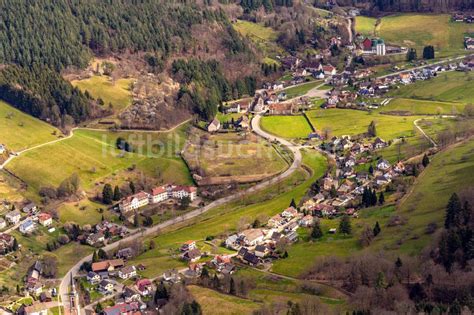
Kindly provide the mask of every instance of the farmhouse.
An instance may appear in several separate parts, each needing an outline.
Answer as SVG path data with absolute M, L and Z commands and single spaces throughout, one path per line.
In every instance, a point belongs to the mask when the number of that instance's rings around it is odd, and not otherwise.
M 136 268 L 135 266 L 125 266 L 118 271 L 118 276 L 122 279 L 127 279 L 135 277 L 137 275 Z
M 268 110 L 270 115 L 290 115 L 295 113 L 298 111 L 299 107 L 298 105 L 292 102 L 287 102 L 289 103 L 278 103 L 272 104 L 270 105 Z
M 102 272 L 110 272 L 115 270 L 115 269 L 123 267 L 125 265 L 123 260 L 121 259 L 115 259 L 113 260 L 108 260 L 100 262 L 93 263 L 91 267 L 92 271 L 99 273 Z
M 122 200 L 119 205 L 119 208 L 122 214 L 127 213 L 133 210 L 140 208 L 149 204 L 149 194 L 143 191 L 142 191 L 138 193 L 127 197 Z
M 209 124 L 207 128 L 208 132 L 215 132 L 219 130 L 221 126 L 220 121 L 216 118 L 214 118 Z
M 187 251 L 181 256 L 183 260 L 187 261 L 194 262 L 200 259 L 201 258 L 201 254 L 199 250 L 200 249 L 195 248 Z
M 29 213 L 27 214 L 34 213 L 37 211 L 37 207 L 35 203 L 30 203 L 28 204 L 22 208 L 22 211 L 25 213 Z
M 378 39 L 374 39 L 366 38 L 362 43 L 363 52 L 366 54 L 375 54 L 378 56 L 382 56 L 386 54 L 386 49 L 384 40 L 379 38 Z
M 261 229 L 249 229 L 241 232 L 240 235 L 243 238 L 245 245 L 250 246 L 254 246 L 263 241 L 265 235 Z
M 196 248 L 196 242 L 192 240 L 188 240 L 180 247 L 180 251 L 184 252 L 187 251 L 192 250 Z
M 324 65 L 322 71 L 323 69 L 324 75 L 331 76 L 336 75 L 337 71 L 335 67 L 331 65 Z
M 17 210 L 15 210 L 10 212 L 5 215 L 5 219 L 10 223 L 12 224 L 16 224 L 20 221 L 21 217 L 21 215 L 19 211 Z
M 51 225 L 52 223 L 52 216 L 48 213 L 40 213 L 38 216 L 38 221 L 41 225 L 46 227 Z

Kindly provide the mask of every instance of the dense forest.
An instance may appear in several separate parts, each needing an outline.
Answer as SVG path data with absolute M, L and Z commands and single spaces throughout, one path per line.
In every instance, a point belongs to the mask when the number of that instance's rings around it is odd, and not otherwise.
M 94 114 L 93 105 L 92 100 L 66 81 L 56 72 L 44 67 L 36 65 L 27 69 L 23 67 L 15 65 L 11 65 L 6 67 L 0 71 L 0 98 L 19 109 L 33 116 L 47 121 L 57 126 L 62 126 L 74 124 L 89 118 Z
M 194 59 L 188 61 L 180 59 L 173 62 L 171 71 L 174 77 L 182 86 L 178 96 L 178 104 L 184 107 L 191 109 L 205 119 L 210 119 L 217 113 L 217 105 L 224 101 L 226 101 L 246 95 L 252 95 L 256 88 L 256 81 L 254 77 L 246 77 L 237 81 L 232 84 L 223 76 L 220 64 L 215 61 L 209 61 L 205 62 Z
M 58 70 L 71 65 L 82 67 L 88 64 L 92 52 L 96 54 L 107 54 L 126 50 L 135 51 L 154 51 L 166 55 L 183 48 L 175 46 L 174 36 L 181 38 L 183 45 L 190 42 L 190 26 L 207 21 L 226 21 L 223 11 L 199 8 L 191 2 L 185 1 L 174 2 L 145 0 L 137 1 L 77 1 L 57 0 L 53 2 L 46 0 L 31 1 L 15 0 L 2 0 L 0 7 L 0 63 L 11 62 L 26 66 L 36 63 L 40 63 Z
M 239 2 L 245 12 L 249 13 L 248 12 L 256 10 L 263 6 L 263 7 L 267 12 L 271 12 L 273 11 L 275 7 L 289 7 L 293 6 L 293 0 L 243 0 Z
M 97 114 L 93 107 L 94 102 L 61 78 L 60 71 L 71 66 L 84 68 L 93 56 L 108 56 L 112 54 L 144 52 L 152 52 L 163 63 L 167 58 L 193 49 L 196 44 L 192 36 L 191 28 L 198 24 L 208 24 L 219 25 L 222 35 L 223 48 L 229 56 L 241 53 L 251 53 L 239 34 L 232 28 L 224 12 L 207 4 L 199 5 L 192 1 L 155 1 L 151 0 L 129 1 L 122 0 L 106 1 L 79 1 L 57 0 L 52 2 L 47 0 L 30 1 L 14 0 L 0 0 L 0 64 L 16 64 L 4 68 L 1 73 L 0 82 L 0 98 L 28 113 L 58 126 L 83 121 Z M 232 96 L 232 86 L 217 72 L 212 79 L 198 80 L 208 91 L 202 94 L 202 89 L 192 89 L 193 108 L 198 108 L 197 112 L 206 117 L 216 111 L 218 102 L 228 98 L 226 88 Z M 224 84 L 215 88 L 208 85 L 211 81 Z M 248 92 L 239 84 L 238 95 Z M 205 95 L 210 97 L 204 101 Z

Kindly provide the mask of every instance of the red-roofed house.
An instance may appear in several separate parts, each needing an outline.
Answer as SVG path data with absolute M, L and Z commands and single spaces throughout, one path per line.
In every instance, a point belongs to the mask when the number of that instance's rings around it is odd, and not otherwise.
M 150 294 L 152 290 L 152 282 L 148 279 L 141 279 L 136 282 L 136 286 L 138 291 L 142 296 L 146 296 Z
M 196 198 L 197 194 L 197 188 L 192 186 L 175 186 L 177 187 L 173 187 L 172 194 L 172 198 L 182 199 L 186 197 L 187 197 L 192 201 Z
M 52 224 L 52 216 L 48 213 L 40 213 L 38 216 L 38 222 L 43 226 L 48 226 Z
M 169 199 L 169 194 L 168 190 L 166 186 L 160 186 L 152 189 L 150 196 L 150 203 L 155 204 L 166 200 Z

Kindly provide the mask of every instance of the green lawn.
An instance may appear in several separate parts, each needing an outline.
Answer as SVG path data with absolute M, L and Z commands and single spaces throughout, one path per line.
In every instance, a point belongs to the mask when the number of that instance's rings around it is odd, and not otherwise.
M 357 16 L 355 20 L 355 27 L 357 32 L 363 35 L 370 36 L 374 36 L 375 26 L 377 19 L 372 17 L 361 16 Z
M 474 103 L 474 73 L 470 72 L 456 72 L 441 73 L 437 77 L 430 80 L 423 81 L 419 81 L 413 84 L 403 86 L 399 89 L 390 93 L 392 96 L 399 97 L 420 99 L 450 102 L 456 102 L 465 104 Z
M 307 138 L 309 134 L 312 130 L 306 119 L 301 114 L 296 116 L 264 116 L 261 120 L 261 125 L 262 129 L 270 133 L 286 138 Z
M 269 57 L 273 60 L 275 59 L 273 57 L 285 51 L 276 43 L 278 37 L 278 33 L 270 27 L 266 27 L 261 24 L 243 20 L 238 20 L 232 24 L 235 30 L 243 36 L 248 38 L 255 43 L 258 48 L 264 53 L 265 57 Z M 265 63 L 269 63 L 270 59 L 264 59 Z
M 132 101 L 131 90 L 131 85 L 134 81 L 134 79 L 119 79 L 114 83 L 112 82 L 110 77 L 106 76 L 95 75 L 88 79 L 71 81 L 71 83 L 83 91 L 88 91 L 93 98 L 101 98 L 107 107 L 111 103 L 114 109 L 119 110 L 123 109 L 130 105 Z
M 0 100 L 0 143 L 6 145 L 8 149 L 15 151 L 19 151 L 39 144 L 55 140 L 62 134 L 58 129 L 19 110 Z
M 311 81 L 311 82 L 300 84 L 298 86 L 286 88 L 284 91 L 286 92 L 287 96 L 288 100 L 289 99 L 304 95 L 309 91 L 323 82 L 321 81 Z
M 464 23 L 451 22 L 451 18 L 450 14 L 397 14 L 386 16 L 381 18 L 381 22 L 375 29 L 376 36 L 383 38 L 387 43 L 416 48 L 419 56 L 421 56 L 423 47 L 427 45 L 433 45 L 437 53 L 437 57 L 449 56 L 449 55 L 465 53 L 464 49 L 463 38 L 466 33 L 474 32 L 474 26 Z M 356 24 L 356 31 L 369 36 L 370 32 L 374 27 L 376 19 L 361 17 L 357 17 Z
M 250 314 L 261 307 L 261 305 L 253 301 L 226 294 L 223 294 L 213 290 L 192 285 L 187 287 L 192 295 L 201 306 L 204 314 L 238 315 L 243 314 Z
M 68 202 L 62 203 L 58 209 L 59 216 L 59 220 L 63 223 L 70 222 L 74 222 L 82 226 L 87 224 L 92 225 L 99 223 L 102 219 L 102 215 L 106 219 L 110 220 L 114 218 L 111 214 L 111 212 L 105 210 L 106 207 L 102 204 L 86 199 L 84 199 L 78 202 Z M 102 213 L 97 209 L 105 209 Z
M 176 230 L 165 231 L 160 235 L 154 238 L 157 247 L 134 259 L 135 264 L 141 263 L 147 266 L 154 266 L 145 271 L 144 276 L 153 277 L 167 269 L 180 267 L 184 264 L 170 255 L 184 242 L 190 239 L 201 240 L 209 236 L 221 236 L 236 230 L 239 221 L 243 218 L 251 222 L 259 215 L 266 215 L 271 216 L 282 211 L 288 205 L 292 198 L 299 201 L 313 181 L 323 175 L 327 165 L 324 157 L 313 151 L 304 154 L 303 163 L 313 170 L 312 177 L 304 179 L 303 173 L 299 171 L 281 183 L 249 196 L 244 197 L 239 200 L 211 210 L 188 224 Z
M 66 178 L 76 172 L 81 180 L 81 187 L 86 190 L 93 188 L 96 182 L 115 175 L 135 165 L 137 169 L 142 170 L 145 175 L 161 178 L 165 181 L 189 183 L 190 177 L 186 165 L 176 154 L 182 147 L 184 142 L 184 131 L 180 129 L 172 133 L 155 134 L 139 133 L 119 133 L 84 130 L 76 130 L 72 138 L 36 149 L 23 154 L 8 165 L 8 169 L 28 184 L 28 191 L 33 193 L 38 191 L 41 187 L 50 185 L 56 187 Z M 118 136 L 125 137 L 135 148 L 135 153 L 123 154 L 115 149 L 115 143 Z
M 435 101 L 401 98 L 397 98 L 390 101 L 388 105 L 380 108 L 378 112 L 391 114 L 412 115 L 438 115 L 445 114 L 443 115 L 459 114 L 463 112 L 465 104 L 460 103 Z
M 327 110 L 321 109 L 315 109 L 306 113 L 315 128 L 319 130 L 329 129 L 332 136 L 351 135 L 367 132 L 367 128 L 372 121 L 376 122 L 377 135 L 387 141 L 401 136 L 409 137 L 415 135 L 413 121 L 423 116 L 405 116 L 407 117 L 388 115 L 383 115 L 376 112 L 370 112 L 347 109 L 331 109 Z

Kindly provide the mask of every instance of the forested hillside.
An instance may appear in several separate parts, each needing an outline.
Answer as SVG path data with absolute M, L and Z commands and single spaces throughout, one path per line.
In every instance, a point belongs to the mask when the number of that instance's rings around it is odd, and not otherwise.
M 111 55 L 130 54 L 145 52 L 151 52 L 156 63 L 163 65 L 171 56 L 185 55 L 203 43 L 192 35 L 192 28 L 197 25 L 208 25 L 218 30 L 220 43 L 219 51 L 231 56 L 242 53 L 251 54 L 244 41 L 232 27 L 224 12 L 217 7 L 204 4 L 198 5 L 192 1 L 155 1 L 151 0 L 135 1 L 79 1 L 57 0 L 52 2 L 47 0 L 30 1 L 16 0 L 0 0 L 0 64 L 13 64 L 17 65 L 0 68 L 0 98 L 30 114 L 59 126 L 80 122 L 97 116 L 101 113 L 95 106 L 95 101 L 62 79 L 59 73 L 66 68 L 74 67 L 85 68 L 93 56 L 107 57 Z M 189 107 L 205 117 L 214 114 L 215 109 L 209 110 L 204 108 L 209 106 L 217 108 L 218 101 L 226 98 L 220 96 L 211 98 L 212 103 L 204 104 L 200 100 L 208 94 L 193 90 L 193 104 Z M 201 81 L 204 87 L 208 82 Z
M 105 54 L 127 50 L 136 51 L 156 51 L 165 56 L 174 51 L 190 48 L 191 42 L 189 28 L 204 21 L 224 21 L 226 16 L 220 11 L 213 11 L 200 8 L 187 1 L 176 2 L 172 1 L 76 1 L 58 0 L 53 2 L 46 0 L 33 1 L 13 0 L 2 0 L 1 4 L 0 17 L 0 63 L 13 62 L 25 66 L 35 63 L 45 64 L 58 70 L 71 65 L 85 67 L 92 53 Z M 181 48 L 173 38 L 176 36 L 181 39 Z

